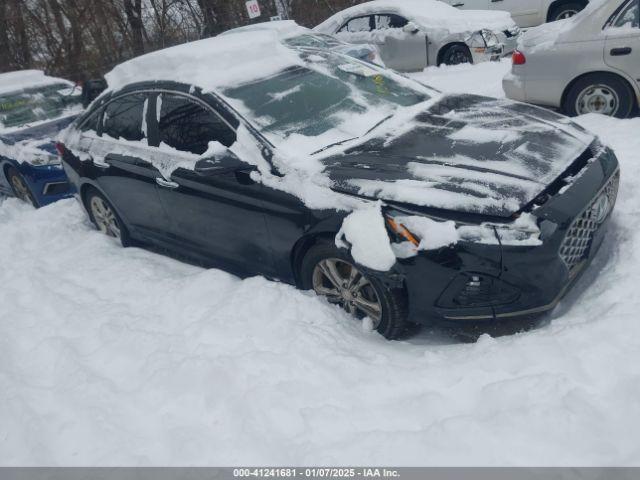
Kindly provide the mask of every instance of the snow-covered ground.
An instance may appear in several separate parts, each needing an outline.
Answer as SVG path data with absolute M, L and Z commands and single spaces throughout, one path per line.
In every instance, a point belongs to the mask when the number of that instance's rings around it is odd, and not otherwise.
M 457 344 L 426 331 L 406 342 L 387 342 L 337 309 L 307 293 L 259 278 L 240 280 L 221 271 L 200 269 L 141 249 L 121 249 L 91 228 L 73 199 L 36 211 L 9 198 L 0 203 L 0 465 L 222 465 L 247 464 L 542 465 L 640 465 L 640 300 L 636 284 L 640 277 L 640 193 L 635 183 L 640 176 L 640 119 L 622 121 L 589 115 L 578 120 L 613 146 L 621 159 L 623 176 L 618 206 L 601 252 L 585 276 L 552 315 L 551 324 L 530 333 L 496 339 L 483 336 L 477 344 Z M 509 63 L 429 69 L 417 77 L 441 89 L 503 96 L 499 83 Z

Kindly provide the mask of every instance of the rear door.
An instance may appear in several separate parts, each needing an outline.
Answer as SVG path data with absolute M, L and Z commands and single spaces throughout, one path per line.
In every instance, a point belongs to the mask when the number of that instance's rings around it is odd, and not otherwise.
M 98 127 L 98 136 L 90 140 L 90 145 L 87 150 L 91 156 L 94 174 L 97 184 L 124 219 L 129 228 L 141 235 L 152 240 L 161 239 L 166 233 L 169 226 L 169 219 L 160 202 L 157 190 L 156 180 L 160 175 L 152 163 L 152 152 L 147 142 L 146 121 L 151 109 L 148 102 L 153 101 L 153 97 L 141 92 L 124 95 L 113 100 L 104 107 L 102 125 Z
M 160 196 L 172 223 L 172 234 L 180 243 L 200 255 L 227 269 L 241 272 L 269 274 L 272 270 L 272 258 L 265 220 L 263 203 L 264 187 L 251 179 L 252 166 L 248 164 L 244 170 L 227 171 L 205 176 L 195 173 L 192 168 L 207 150 L 210 142 L 217 142 L 227 148 L 236 141 L 235 129 L 209 106 L 188 95 L 163 93 L 160 101 L 158 131 L 162 147 L 159 152 L 168 167 L 176 169 L 165 176 L 167 183 L 159 188 Z
M 624 73 L 628 77 L 633 78 L 637 85 L 640 85 L 640 9 L 639 0 L 632 0 L 626 2 L 620 12 L 605 31 L 606 37 L 604 57 L 607 64 L 611 67 Z

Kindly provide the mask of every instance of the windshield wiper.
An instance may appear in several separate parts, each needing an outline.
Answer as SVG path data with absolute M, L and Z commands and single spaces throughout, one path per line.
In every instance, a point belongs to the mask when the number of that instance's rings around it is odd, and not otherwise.
M 363 135 L 359 137 L 350 138 L 330 144 L 318 150 L 311 153 L 313 155 L 320 153 L 329 149 L 335 146 L 338 146 L 349 142 L 355 140 L 359 139 L 367 135 L 377 128 L 390 119 L 395 115 L 391 114 L 384 118 L 378 122 L 372 127 Z

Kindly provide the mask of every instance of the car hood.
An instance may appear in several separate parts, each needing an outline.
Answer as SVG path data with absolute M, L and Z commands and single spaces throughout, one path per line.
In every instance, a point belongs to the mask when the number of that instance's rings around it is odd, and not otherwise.
M 521 210 L 538 196 L 579 158 L 583 158 L 596 137 L 564 117 L 539 108 L 514 102 L 469 95 L 455 95 L 446 97 L 416 117 L 400 134 L 391 132 L 383 133 L 341 153 L 321 159 L 336 191 L 415 206 L 503 217 L 508 217 Z

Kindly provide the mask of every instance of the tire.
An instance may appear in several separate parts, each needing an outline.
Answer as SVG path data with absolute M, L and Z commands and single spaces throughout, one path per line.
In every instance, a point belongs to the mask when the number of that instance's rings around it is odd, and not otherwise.
M 112 238 L 123 247 L 127 247 L 132 245 L 131 239 L 126 227 L 109 201 L 100 193 L 95 189 L 91 188 L 85 195 L 85 206 L 91 221 L 97 229 L 109 237 Z
M 585 4 L 578 2 L 566 2 L 561 4 L 554 7 L 549 13 L 548 18 L 548 22 L 552 22 L 572 17 L 585 8 Z
M 626 81 L 616 75 L 608 73 L 595 73 L 584 76 L 572 85 L 565 96 L 563 107 L 564 113 L 570 116 L 576 116 L 588 113 L 599 113 L 618 118 L 628 118 L 633 114 L 635 107 L 635 97 L 633 91 Z
M 311 247 L 303 259 L 300 266 L 300 278 L 304 289 L 313 290 L 319 295 L 328 299 L 331 303 L 338 304 L 349 313 L 361 319 L 367 316 L 372 319 L 374 328 L 387 339 L 391 340 L 405 337 L 412 332 L 414 326 L 407 321 L 408 312 L 406 295 L 404 289 L 393 289 L 388 286 L 379 278 L 357 264 L 346 251 L 326 242 L 322 242 Z M 327 266 L 327 262 L 333 262 L 340 277 L 344 282 L 341 289 L 348 298 L 340 296 L 339 291 L 325 273 Z M 376 310 L 371 309 L 366 312 L 358 305 L 371 305 L 377 301 L 379 308 L 379 315 L 376 319 L 374 314 L 367 314 Z M 353 277 L 352 289 L 347 284 L 350 271 L 348 268 L 355 269 L 358 275 Z M 333 294 L 323 293 L 328 290 L 334 290 Z M 322 285 L 318 284 L 318 280 L 322 280 Z
M 472 64 L 473 60 L 471 53 L 469 49 L 466 45 L 455 44 L 449 46 L 445 49 L 441 55 L 439 65 L 447 65 Z
M 35 208 L 39 207 L 38 203 L 36 199 L 23 176 L 16 168 L 9 166 L 6 171 L 6 175 L 15 196 L 19 199 L 31 205 Z

